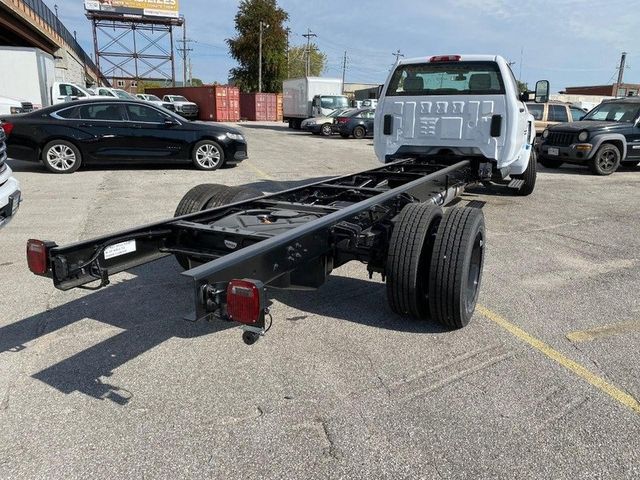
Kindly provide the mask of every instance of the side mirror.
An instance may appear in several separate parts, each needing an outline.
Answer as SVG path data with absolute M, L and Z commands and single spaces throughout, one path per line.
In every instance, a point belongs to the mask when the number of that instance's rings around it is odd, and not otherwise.
M 549 81 L 545 80 L 541 80 L 536 82 L 535 97 L 535 103 L 544 103 L 548 102 L 549 98 L 549 94 L 550 86 Z

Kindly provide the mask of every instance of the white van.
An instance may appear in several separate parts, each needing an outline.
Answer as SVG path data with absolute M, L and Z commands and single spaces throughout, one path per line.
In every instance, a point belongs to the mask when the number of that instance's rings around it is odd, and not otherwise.
M 18 181 L 13 175 L 11 168 L 5 162 L 7 157 L 5 141 L 5 133 L 0 126 L 0 228 L 4 227 L 16 214 L 21 201 L 21 196 L 20 185 Z
M 503 57 L 492 55 L 439 55 L 402 60 L 394 68 L 383 87 L 376 111 L 374 144 L 377 157 L 383 163 L 407 157 L 437 157 L 441 162 L 445 157 L 455 163 L 462 157 L 473 159 L 478 167 L 489 171 L 489 179 L 503 180 L 508 176 L 522 181 L 516 183 L 522 194 L 526 195 L 532 192 L 535 181 L 535 155 L 532 146 L 535 136 L 534 118 L 528 111 L 525 102 L 529 93 L 520 95 L 515 77 Z M 549 82 L 541 81 L 536 86 L 536 102 L 548 100 Z

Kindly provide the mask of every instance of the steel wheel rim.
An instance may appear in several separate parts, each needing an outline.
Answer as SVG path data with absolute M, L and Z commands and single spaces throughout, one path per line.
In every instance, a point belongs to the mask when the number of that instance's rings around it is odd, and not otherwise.
M 365 135 L 364 129 L 360 128 L 361 127 L 356 127 L 356 128 L 354 131 L 354 136 L 357 138 L 363 138 Z
M 615 166 L 616 160 L 616 156 L 614 152 L 610 150 L 601 153 L 599 157 L 599 162 L 601 169 L 606 171 L 611 170 Z
M 68 171 L 76 164 L 77 158 L 73 149 L 67 145 L 61 144 L 56 144 L 49 148 L 46 154 L 47 162 L 54 170 L 61 171 Z
M 220 161 L 221 157 L 219 149 L 215 145 L 211 144 L 205 144 L 197 148 L 196 154 L 196 162 L 202 167 L 208 169 L 215 168 Z
M 480 230 L 475 237 L 471 255 L 467 280 L 465 300 L 465 306 L 467 311 L 469 312 L 473 310 L 479 293 L 479 288 L 484 252 L 484 235 Z

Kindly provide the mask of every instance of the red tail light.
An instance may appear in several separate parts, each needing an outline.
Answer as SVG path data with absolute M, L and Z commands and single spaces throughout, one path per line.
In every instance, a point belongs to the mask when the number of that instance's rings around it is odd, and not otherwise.
M 337 123 L 340 124 L 347 123 L 349 119 L 345 117 L 338 117 L 337 119 Z
M 51 242 L 46 242 L 39 240 L 29 239 L 27 243 L 27 260 L 30 271 L 35 274 L 40 275 L 46 274 L 49 270 L 48 253 L 49 247 L 53 245 Z
M 5 135 L 8 137 L 11 133 L 14 127 L 14 124 L 7 122 L 2 122 L 0 125 L 4 131 Z
M 264 301 L 264 286 L 261 282 L 253 280 L 233 280 L 229 282 L 227 289 L 227 312 L 229 319 L 241 323 L 251 325 L 262 326 L 264 319 L 265 302 Z
M 438 56 L 432 56 L 429 61 L 430 62 L 447 62 L 460 61 L 461 57 L 460 55 L 442 55 Z

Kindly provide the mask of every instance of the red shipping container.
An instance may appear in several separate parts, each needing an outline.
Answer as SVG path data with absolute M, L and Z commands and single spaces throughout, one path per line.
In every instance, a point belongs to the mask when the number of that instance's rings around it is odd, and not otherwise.
M 181 95 L 198 105 L 199 109 L 198 119 L 205 121 L 215 121 L 220 122 L 239 121 L 238 90 L 236 87 L 231 87 L 220 85 L 212 85 L 214 86 L 190 87 L 175 87 L 153 88 L 146 89 L 145 92 L 159 96 L 161 98 L 165 95 Z M 234 95 L 236 105 L 234 113 Z
M 276 121 L 276 95 L 272 93 L 240 93 L 240 114 L 242 118 L 253 121 Z

